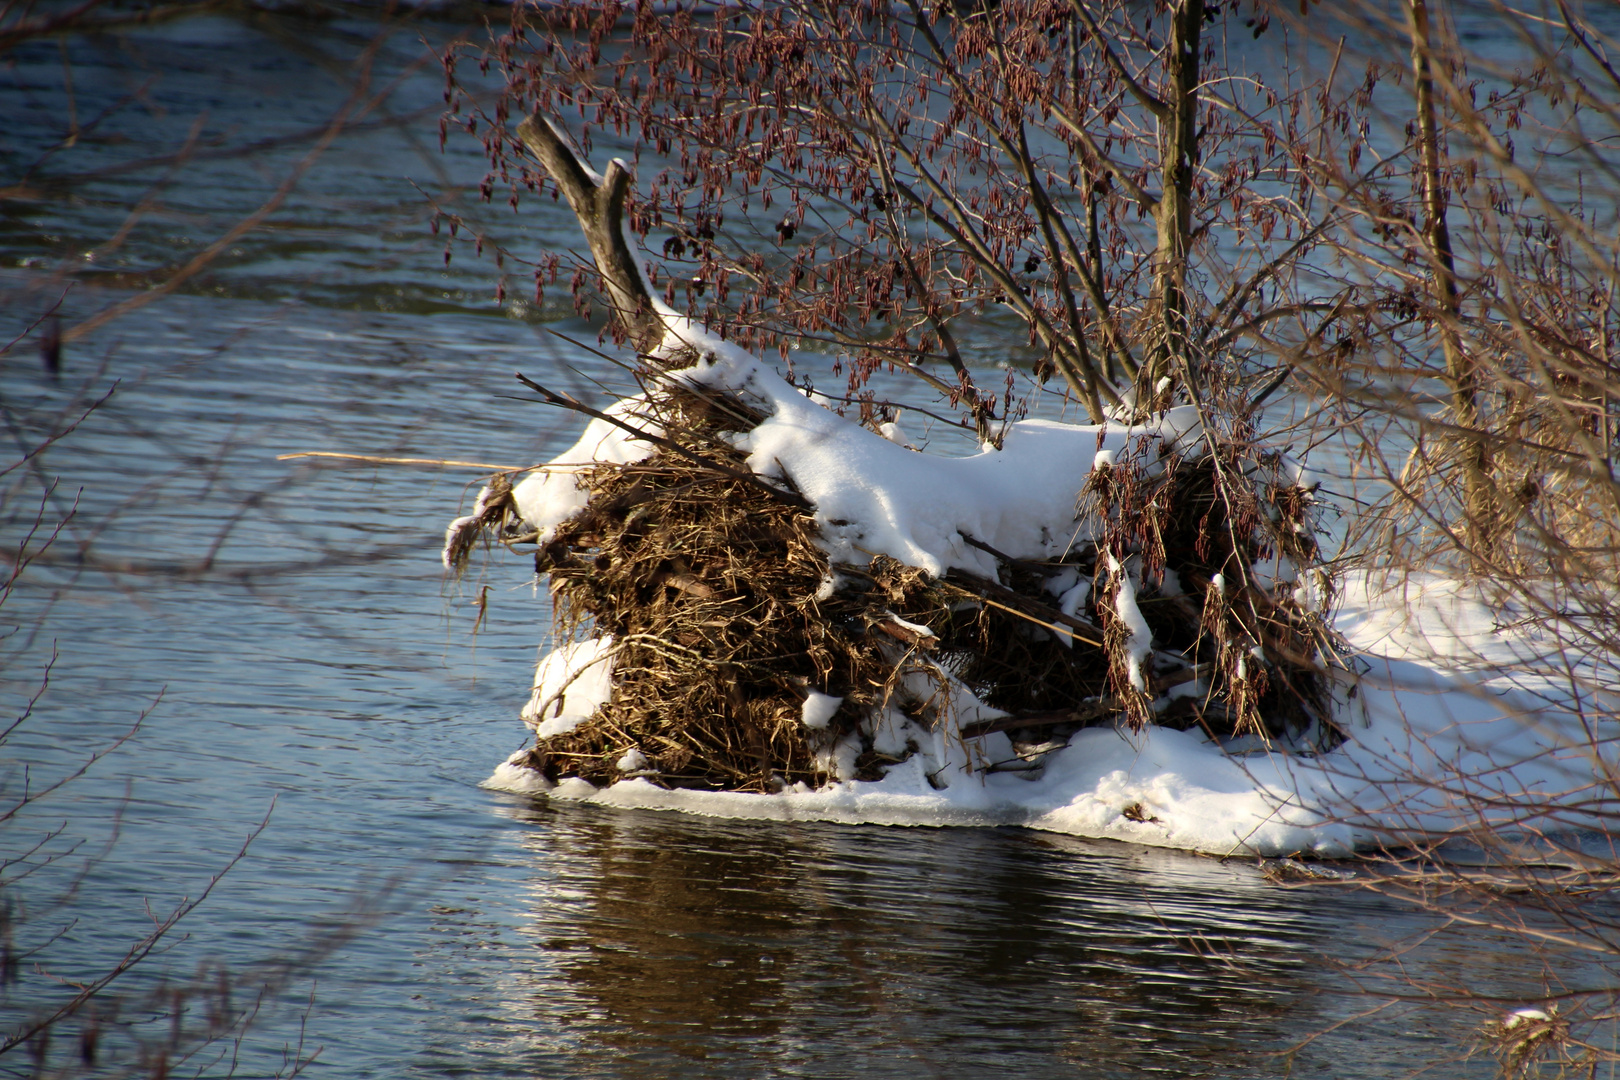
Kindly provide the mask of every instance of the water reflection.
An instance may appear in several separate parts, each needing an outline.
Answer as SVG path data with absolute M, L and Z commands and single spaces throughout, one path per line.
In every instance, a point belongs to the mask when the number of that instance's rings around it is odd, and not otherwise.
M 700 1061 L 705 1075 L 846 1075 L 855 1060 L 863 1074 L 893 1076 L 963 1075 L 965 1069 L 1035 1069 L 1072 1075 L 1216 1075 L 1244 1059 L 1246 1072 L 1269 1072 L 1269 1061 L 1247 1055 L 1313 1023 L 1310 956 L 1321 944 L 1305 898 L 1268 887 L 1252 869 L 1174 854 L 1005 830 L 908 830 L 726 822 L 563 806 L 532 810 L 524 846 L 535 855 L 529 932 L 548 960 L 532 973 L 530 1015 L 543 1026 L 524 1051 L 556 1052 L 545 1030 L 556 1023 L 580 1040 L 572 1053 L 617 1076 L 662 1075 Z

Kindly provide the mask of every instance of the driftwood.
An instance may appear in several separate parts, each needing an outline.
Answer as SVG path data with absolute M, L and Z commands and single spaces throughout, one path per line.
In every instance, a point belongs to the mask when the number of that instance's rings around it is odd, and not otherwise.
M 324 451 L 306 451 L 277 455 L 276 460 L 280 461 L 313 458 L 359 462 L 364 464 L 415 465 L 439 468 L 459 468 L 474 469 L 486 473 L 520 473 L 528 471 L 534 467 L 450 459 L 382 456 Z

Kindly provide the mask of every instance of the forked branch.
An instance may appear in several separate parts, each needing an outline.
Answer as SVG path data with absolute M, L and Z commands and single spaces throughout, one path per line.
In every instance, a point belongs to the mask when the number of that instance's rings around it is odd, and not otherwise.
M 663 342 L 667 328 L 658 312 L 633 249 L 623 230 L 623 213 L 632 175 L 618 158 L 609 163 L 605 174 L 599 175 L 589 168 L 574 145 L 549 119 L 537 112 L 521 123 L 516 132 L 521 141 L 540 162 L 576 214 L 604 283 L 615 319 L 639 352 L 651 355 Z

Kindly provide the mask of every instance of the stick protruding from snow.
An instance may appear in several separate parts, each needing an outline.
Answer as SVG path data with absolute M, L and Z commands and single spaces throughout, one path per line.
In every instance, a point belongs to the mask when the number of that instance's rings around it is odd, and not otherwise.
M 663 341 L 666 329 L 623 228 L 623 210 L 632 179 L 630 171 L 618 158 L 610 162 L 604 175 L 591 169 L 570 138 L 547 117 L 537 112 L 519 125 L 516 133 L 557 185 L 577 216 L 607 290 L 613 313 L 639 352 L 650 355 Z

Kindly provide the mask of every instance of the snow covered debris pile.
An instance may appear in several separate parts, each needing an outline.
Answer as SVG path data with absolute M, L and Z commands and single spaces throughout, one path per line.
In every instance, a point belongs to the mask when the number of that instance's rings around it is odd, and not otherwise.
M 1585 686 L 1612 687 L 1612 656 L 1570 668 L 1570 654 L 1516 635 L 1503 656 L 1454 678 L 1426 659 L 1373 655 L 1429 637 L 1475 648 L 1508 632 L 1518 616 L 1478 605 L 1466 633 L 1427 624 L 1427 596 L 1391 607 L 1353 577 L 1332 626 L 1333 586 L 1318 562 L 1311 491 L 1295 464 L 1256 445 L 1242 412 L 1214 419 L 1184 405 L 1137 424 L 1009 423 L 979 454 L 951 459 L 916 451 L 892 425 L 858 426 L 659 301 L 623 221 L 631 174 L 622 160 L 596 174 L 558 126 L 537 113 L 516 129 L 580 220 L 619 333 L 643 360 L 641 392 L 600 411 L 523 379 L 544 400 L 592 418 L 576 446 L 523 480 L 497 476 L 447 534 L 445 563 L 459 570 L 483 537 L 530 550 L 555 599 L 557 647 L 541 660 L 524 717 L 536 740 L 496 769 L 489 786 L 574 799 L 744 817 L 919 824 L 1010 824 L 1219 853 L 1340 855 L 1407 839 L 1551 820 L 1558 827 L 1607 819 L 1613 732 L 1592 727 Z
M 463 562 L 480 530 L 534 545 L 537 571 L 549 575 L 559 641 L 574 641 L 543 662 L 526 716 L 538 739 L 515 763 L 549 784 L 575 777 L 600 787 L 633 776 L 659 786 L 763 793 L 882 778 L 896 768 L 914 769 L 932 789 L 995 771 L 1036 777 L 1051 754 L 1088 726 L 1149 725 L 1331 745 L 1327 578 L 1314 571 L 1308 496 L 1280 461 L 1210 438 L 1190 408 L 1141 426 L 1082 426 L 1030 420 L 1011 425 L 1001 447 L 960 459 L 917 453 L 835 414 L 736 349 L 682 325 L 679 340 L 702 358 L 601 414 L 558 463 L 511 487 L 498 478 L 451 528 L 445 560 Z

